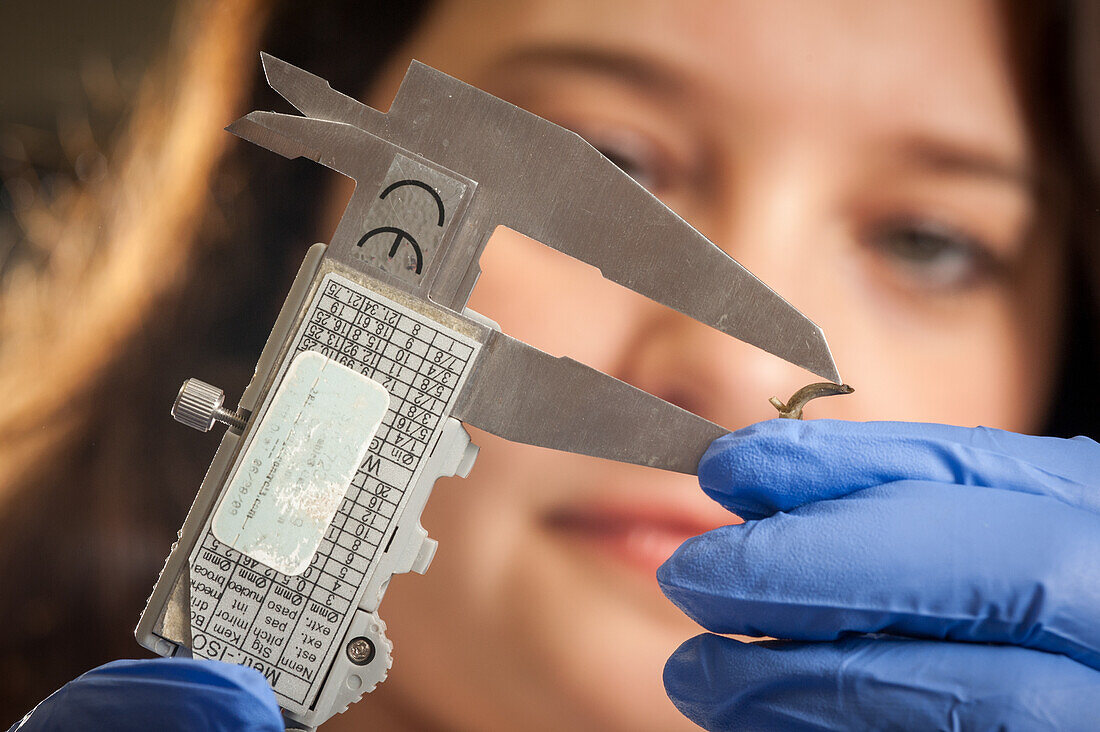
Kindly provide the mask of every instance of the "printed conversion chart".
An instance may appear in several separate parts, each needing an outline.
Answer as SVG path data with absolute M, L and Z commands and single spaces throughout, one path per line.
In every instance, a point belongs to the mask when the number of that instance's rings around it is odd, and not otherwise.
M 479 343 L 427 317 L 331 272 L 323 279 L 282 367 L 284 372 L 295 355 L 311 349 L 381 384 L 389 394 L 389 407 L 350 486 L 307 568 L 295 577 L 283 574 L 215 539 L 209 523 L 190 557 L 190 603 L 194 656 L 244 664 L 260 670 L 283 699 L 308 708 L 316 696 L 335 645 L 342 640 L 366 580 L 371 576 L 396 526 L 393 520 L 403 510 L 403 498 L 436 441 L 477 353 Z

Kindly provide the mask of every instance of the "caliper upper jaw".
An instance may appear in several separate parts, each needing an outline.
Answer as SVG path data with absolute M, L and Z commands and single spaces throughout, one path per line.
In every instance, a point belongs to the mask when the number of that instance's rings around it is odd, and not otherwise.
M 327 81 L 264 53 L 263 64 L 271 87 L 308 117 L 341 121 L 375 134 L 478 183 L 479 194 L 472 202 L 440 278 L 432 288 L 433 301 L 461 311 L 477 278 L 479 254 L 495 227 L 501 224 L 597 268 L 608 279 L 838 384 L 840 378 L 822 329 L 721 250 L 576 134 L 421 63 L 412 61 L 389 112 L 382 113 L 332 89 Z
M 357 185 L 331 240 L 327 256 L 426 299 L 439 276 L 445 272 L 470 203 L 477 189 L 477 183 L 358 127 L 343 122 L 270 112 L 252 112 L 226 127 L 231 133 L 289 158 L 304 157 L 352 178 Z
M 269 86 L 303 115 L 311 118 L 343 122 L 375 134 L 384 135 L 387 127 L 387 115 L 364 104 L 332 88 L 328 81 L 305 70 L 288 63 L 265 52 L 261 52 L 261 60 Z
M 462 203 L 448 219 L 444 240 L 425 273 L 389 272 L 385 263 L 369 268 L 373 277 L 412 288 L 439 305 L 461 313 L 479 273 L 478 258 L 494 228 L 503 225 L 599 269 L 605 278 L 837 383 L 840 378 L 821 329 L 577 135 L 416 61 L 411 64 L 389 111 L 385 114 L 332 89 L 327 81 L 265 53 L 261 56 L 270 86 L 306 116 L 255 111 L 229 126 L 229 131 L 288 157 L 306 157 L 356 179 L 357 188 L 331 242 L 332 257 L 361 265 L 363 232 L 380 195 L 385 198 L 384 173 L 396 155 L 415 156 L 437 193 L 451 184 Z M 694 472 L 704 449 L 726 429 L 568 358 L 556 358 L 497 332 L 489 334 L 476 371 L 456 406 L 456 416 L 472 425 L 515 441 L 683 472 Z

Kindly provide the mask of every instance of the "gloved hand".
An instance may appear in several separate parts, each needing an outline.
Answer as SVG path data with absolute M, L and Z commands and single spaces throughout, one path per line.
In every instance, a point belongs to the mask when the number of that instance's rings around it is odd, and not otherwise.
M 664 593 L 697 622 L 716 633 L 783 638 L 750 644 L 706 633 L 682 644 L 665 666 L 665 686 L 679 710 L 707 729 L 1100 730 L 1100 445 L 1084 437 L 1066 440 L 929 424 L 772 420 L 716 440 L 699 464 L 703 490 L 747 522 L 708 532 L 685 543 L 657 572 Z
M 284 732 L 285 727 L 273 691 L 259 672 L 242 666 L 214 661 L 182 659 L 118 660 L 99 667 L 70 682 L 42 702 L 8 732 L 47 732 L 75 730 L 97 732 L 195 732 Z

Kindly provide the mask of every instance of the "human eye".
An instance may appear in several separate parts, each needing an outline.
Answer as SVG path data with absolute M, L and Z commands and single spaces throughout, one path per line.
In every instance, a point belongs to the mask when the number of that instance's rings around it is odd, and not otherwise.
M 1001 262 L 981 240 L 950 225 L 931 220 L 911 219 L 893 219 L 874 225 L 865 237 L 865 243 L 884 266 L 907 285 L 915 289 L 940 292 L 956 292 L 980 286 L 997 277 L 1004 269 Z
M 670 168 L 659 145 L 642 134 L 625 128 L 602 126 L 587 126 L 583 124 L 572 124 L 573 129 L 621 170 L 652 193 L 658 194 L 667 188 L 670 182 Z

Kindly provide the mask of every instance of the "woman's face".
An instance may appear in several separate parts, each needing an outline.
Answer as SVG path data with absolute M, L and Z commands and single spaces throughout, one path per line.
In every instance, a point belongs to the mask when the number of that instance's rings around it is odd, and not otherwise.
M 385 110 L 412 56 L 580 133 L 706 235 L 825 329 L 840 371 L 857 392 L 809 406 L 809 417 L 930 421 L 1027 431 L 1039 428 L 1058 349 L 1060 247 L 1036 214 L 1034 159 L 1004 46 L 1004 30 L 993 2 L 799 1 L 482 0 L 439 4 L 368 97 Z M 708 502 L 690 477 L 517 445 L 477 432 L 481 453 L 470 479 L 440 482 L 422 522 L 442 546 L 428 575 L 395 578 L 382 609 L 396 647 L 392 678 L 348 717 L 361 724 L 391 713 L 426 728 L 595 730 L 694 729 L 667 701 L 660 682 L 663 662 L 678 644 L 699 630 L 661 597 L 653 576 L 657 566 L 687 537 L 737 519 Z M 602 280 L 598 272 L 510 232 L 500 231 L 489 244 L 470 307 L 496 320 L 504 331 L 554 354 L 571 356 L 732 429 L 775 416 L 767 397 L 785 398 L 813 376 Z

